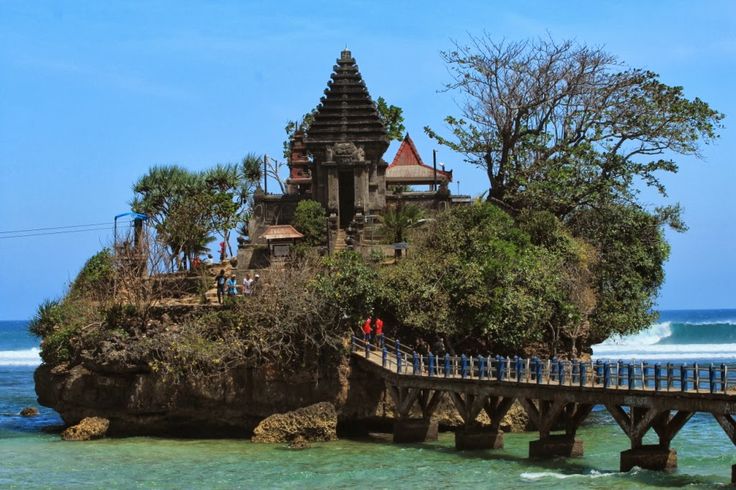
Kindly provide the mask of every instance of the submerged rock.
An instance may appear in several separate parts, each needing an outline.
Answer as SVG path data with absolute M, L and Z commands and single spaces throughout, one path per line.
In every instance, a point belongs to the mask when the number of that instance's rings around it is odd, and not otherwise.
M 33 407 L 25 407 L 19 412 L 20 416 L 27 417 L 31 417 L 39 415 L 39 412 L 37 408 Z
M 253 433 L 252 441 L 259 443 L 282 443 L 296 441 L 301 438 L 304 442 L 327 441 L 336 440 L 337 415 L 334 405 L 328 401 L 315 404 L 282 414 L 273 414 L 262 421 L 255 429 Z
M 110 423 L 108 419 L 97 417 L 88 417 L 81 420 L 77 425 L 70 427 L 63 431 L 61 435 L 62 439 L 69 441 L 87 441 L 102 438 L 106 433 L 109 427 Z
M 303 436 L 299 435 L 288 444 L 289 449 L 306 449 L 311 447 L 311 445 Z

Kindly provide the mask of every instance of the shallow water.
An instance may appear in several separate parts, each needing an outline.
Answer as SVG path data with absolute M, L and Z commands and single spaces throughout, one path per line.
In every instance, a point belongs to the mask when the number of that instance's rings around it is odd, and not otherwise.
M 628 439 L 604 410 L 596 410 L 577 434 L 585 443 L 585 457 L 533 463 L 527 459 L 528 443 L 536 434 L 506 434 L 504 450 L 472 452 L 456 452 L 452 434 L 442 434 L 437 442 L 414 445 L 396 445 L 380 440 L 348 440 L 314 445 L 312 449 L 297 451 L 278 445 L 257 445 L 245 440 L 187 440 L 148 438 L 106 439 L 88 442 L 65 442 L 45 429 L 62 424 L 57 413 L 42 407 L 40 417 L 24 418 L 16 414 L 27 405 L 37 406 L 32 380 L 34 365 L 0 365 L 0 488 L 301 488 L 352 488 L 369 486 L 373 488 L 516 488 L 660 488 L 673 487 L 710 488 L 722 486 L 730 481 L 731 464 L 736 464 L 736 449 L 710 415 L 696 414 L 673 441 L 673 448 L 678 450 L 679 470 L 671 474 L 639 470 L 619 474 L 619 452 L 628 448 Z M 28 349 L 34 346 L 35 339 L 15 340 L 12 349 Z M 649 433 L 645 442 L 655 443 L 655 435 Z M 0 330 L 12 328 L 0 321 Z M 0 351 L 8 348 L 0 344 Z

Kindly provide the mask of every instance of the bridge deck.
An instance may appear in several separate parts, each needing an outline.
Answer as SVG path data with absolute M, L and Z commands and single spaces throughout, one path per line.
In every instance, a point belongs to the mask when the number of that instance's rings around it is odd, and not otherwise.
M 399 386 L 415 388 L 543 399 L 598 404 L 612 403 L 632 406 L 655 407 L 664 409 L 728 413 L 736 413 L 736 367 L 723 364 L 702 366 L 695 364 L 649 364 L 642 362 L 586 362 L 562 360 L 514 359 L 485 356 L 423 356 L 412 352 L 390 339 L 386 339 L 385 348 L 381 349 L 358 338 L 353 338 L 353 355 L 362 361 L 364 366 L 381 378 Z

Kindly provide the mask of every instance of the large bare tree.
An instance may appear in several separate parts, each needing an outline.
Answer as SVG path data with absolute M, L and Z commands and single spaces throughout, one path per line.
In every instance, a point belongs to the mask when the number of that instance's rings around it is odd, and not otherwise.
M 467 161 L 485 169 L 490 183 L 488 198 L 509 208 L 543 207 L 563 218 L 580 206 L 593 206 L 602 199 L 629 203 L 635 201 L 636 182 L 641 181 L 665 193 L 657 171 L 677 172 L 674 155 L 699 155 L 699 144 L 716 138 L 722 115 L 697 98 L 690 100 L 684 96 L 682 87 L 669 86 L 659 81 L 658 75 L 647 70 L 626 68 L 613 56 L 600 49 L 577 44 L 571 41 L 557 42 L 548 38 L 515 42 L 495 41 L 487 35 L 471 37 L 468 44 L 455 43 L 454 48 L 441 54 L 453 78 L 446 88 L 459 94 L 460 116 L 445 118 L 453 136 L 447 138 L 427 126 L 428 135 L 465 155 Z

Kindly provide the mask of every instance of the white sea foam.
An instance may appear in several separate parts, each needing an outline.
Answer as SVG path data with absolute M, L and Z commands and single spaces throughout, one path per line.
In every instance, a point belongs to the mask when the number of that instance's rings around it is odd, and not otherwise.
M 519 474 L 522 479 L 533 481 L 548 478 L 560 479 L 579 478 L 598 478 L 612 475 L 615 473 L 602 473 L 592 469 L 589 473 L 575 474 L 566 474 L 554 472 L 526 472 Z
M 40 352 L 39 348 L 30 348 L 32 349 L 4 351 L 0 351 L 0 366 L 36 366 L 41 363 Z

